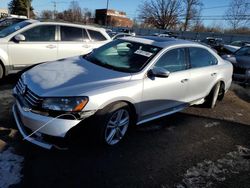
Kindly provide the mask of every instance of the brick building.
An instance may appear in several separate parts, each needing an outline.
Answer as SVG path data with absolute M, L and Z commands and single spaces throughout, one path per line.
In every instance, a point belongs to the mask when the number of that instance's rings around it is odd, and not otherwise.
M 105 25 L 106 23 L 106 16 L 107 18 L 107 25 L 111 26 L 124 27 L 132 27 L 133 25 L 133 21 L 127 17 L 125 12 L 118 11 L 109 9 L 96 9 L 95 14 L 95 23 L 101 25 Z

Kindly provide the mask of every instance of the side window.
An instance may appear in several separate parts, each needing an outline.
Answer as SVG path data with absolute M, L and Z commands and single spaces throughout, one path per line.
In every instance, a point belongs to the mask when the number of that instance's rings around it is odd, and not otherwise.
M 216 65 L 218 63 L 216 58 L 208 51 L 206 49 L 200 48 L 189 48 L 190 56 L 190 57 L 191 68 L 196 68 L 208 66 L 212 65 Z
M 82 42 L 83 40 L 83 30 L 82 28 L 72 27 L 64 26 L 60 26 L 61 40 L 62 41 L 69 41 Z
M 38 26 L 30 29 L 22 33 L 25 37 L 25 41 L 35 41 L 33 42 L 38 41 L 42 42 L 45 41 L 55 41 L 55 28 L 57 27 L 50 25 L 41 25 L 43 26 Z
M 88 30 L 88 32 L 90 36 L 92 39 L 92 40 L 97 41 L 103 41 L 107 40 L 100 32 L 92 30 Z
M 165 69 L 171 72 L 182 71 L 180 70 L 185 70 L 187 66 L 185 55 L 185 50 L 184 48 L 180 48 L 178 49 L 174 49 L 167 52 L 159 59 L 155 65 L 156 67 L 160 67 Z

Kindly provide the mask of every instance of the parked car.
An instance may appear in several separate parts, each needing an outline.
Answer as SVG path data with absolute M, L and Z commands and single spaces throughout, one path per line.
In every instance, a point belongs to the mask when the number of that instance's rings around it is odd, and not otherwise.
M 225 60 L 230 61 L 233 65 L 233 79 L 244 84 L 250 84 L 250 45 L 246 45 L 230 55 L 225 55 L 221 57 L 225 59 Z
M 10 26 L 23 21 L 27 20 L 27 18 L 17 17 L 5 17 L 7 18 L 2 18 L 0 21 L 0 31 Z
M 134 30 L 132 29 L 126 28 L 122 28 L 120 29 L 119 29 L 117 33 L 127 33 L 133 35 L 131 36 L 136 36 L 136 34 Z
M 242 47 L 248 45 L 250 45 L 250 41 L 232 41 L 234 42 L 230 43 L 230 45 L 235 46 Z
M 140 125 L 149 121 L 174 113 L 192 105 L 205 103 L 207 107 L 214 107 L 218 98 L 222 99 L 225 92 L 229 89 L 232 79 L 232 64 L 225 61 L 209 48 L 199 44 L 192 42 L 170 38 L 150 37 L 128 37 L 115 40 L 95 50 L 87 55 L 38 65 L 23 74 L 13 91 L 16 101 L 13 107 L 13 112 L 18 128 L 25 139 L 39 146 L 49 149 L 56 145 L 48 138 L 72 138 L 72 132 L 82 127 L 90 127 L 90 134 L 91 141 L 97 140 L 102 143 L 111 146 L 117 144 L 125 135 L 129 126 L 133 124 Z
M 153 36 L 164 37 L 170 37 L 177 38 L 177 35 L 172 32 L 168 31 L 161 33 L 154 33 Z
M 239 49 L 240 49 L 240 47 L 231 45 L 223 45 L 222 48 L 223 54 L 220 55 L 228 55 L 232 54 Z
M 99 47 L 104 44 L 111 41 L 111 39 L 104 29 L 93 27 L 66 23 L 46 22 L 42 22 L 34 20 L 27 20 L 4 29 L 0 33 L 0 79 L 5 75 L 16 72 L 32 65 L 47 61 L 61 59 L 74 56 L 86 54 L 90 52 L 95 48 Z
M 222 55 L 227 54 L 227 50 L 222 46 L 224 46 L 223 41 L 221 38 L 209 37 L 208 37 L 204 39 L 200 41 L 200 42 L 210 46 L 212 48 L 216 50 L 219 55 Z
M 232 54 L 238 50 L 242 47 L 248 45 L 250 45 L 250 42 L 248 41 L 235 41 L 227 45 L 223 45 L 223 46 L 225 53 L 223 53 L 229 55 Z
M 113 40 L 125 37 L 134 36 L 134 35 L 127 33 L 119 33 L 115 34 L 112 38 L 111 36 L 112 40 Z
M 212 47 L 216 47 L 221 45 L 222 43 L 222 39 L 220 38 L 208 37 L 205 39 L 201 40 L 201 42 L 206 44 Z

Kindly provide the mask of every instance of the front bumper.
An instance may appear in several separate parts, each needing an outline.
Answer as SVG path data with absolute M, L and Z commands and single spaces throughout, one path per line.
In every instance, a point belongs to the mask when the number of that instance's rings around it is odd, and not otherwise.
M 53 143 L 49 143 L 47 142 L 42 138 L 45 136 L 53 137 L 64 138 L 67 132 L 72 128 L 81 122 L 81 120 L 56 119 L 56 118 L 36 114 L 30 111 L 25 111 L 25 108 L 22 108 L 20 104 L 17 100 L 13 107 L 13 114 L 18 128 L 24 139 L 30 142 L 46 149 L 51 149 L 54 145 L 58 148 L 61 148 Z M 38 130 L 36 134 L 29 136 L 32 133 L 37 131 L 35 130 Z M 31 131 L 26 131 L 27 129 Z

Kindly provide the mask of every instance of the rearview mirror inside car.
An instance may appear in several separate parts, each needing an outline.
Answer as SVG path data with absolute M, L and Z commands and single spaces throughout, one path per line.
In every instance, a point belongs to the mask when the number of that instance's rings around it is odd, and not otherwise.
M 25 36 L 21 34 L 19 34 L 15 36 L 14 39 L 19 42 L 20 41 L 25 41 Z
M 153 69 L 149 70 L 148 75 L 149 77 L 153 77 L 151 76 L 156 77 L 165 78 L 169 77 L 170 73 L 169 71 L 163 68 L 159 67 L 154 67 Z

